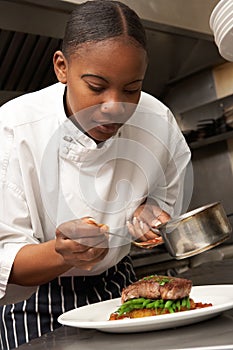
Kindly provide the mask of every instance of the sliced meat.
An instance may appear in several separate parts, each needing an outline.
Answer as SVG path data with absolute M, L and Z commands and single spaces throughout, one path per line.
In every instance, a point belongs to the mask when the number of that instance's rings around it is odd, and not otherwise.
M 192 281 L 187 279 L 165 276 L 160 276 L 154 275 L 152 276 L 148 276 L 143 278 L 123 289 L 122 294 L 122 303 L 130 299 L 144 297 L 142 298 L 157 299 L 162 299 L 166 300 L 169 299 L 174 300 L 183 298 L 189 296 L 192 286 Z

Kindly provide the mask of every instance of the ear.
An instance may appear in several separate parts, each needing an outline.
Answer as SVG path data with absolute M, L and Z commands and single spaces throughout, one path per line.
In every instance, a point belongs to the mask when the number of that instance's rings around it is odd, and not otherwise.
M 67 72 L 68 64 L 66 59 L 62 51 L 57 51 L 54 53 L 53 60 L 54 70 L 58 80 L 59 81 L 64 84 L 68 83 L 67 82 Z

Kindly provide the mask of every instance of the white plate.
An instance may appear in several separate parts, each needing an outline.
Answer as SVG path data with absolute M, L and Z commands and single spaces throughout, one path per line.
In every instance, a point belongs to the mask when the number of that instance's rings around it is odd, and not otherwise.
M 210 285 L 206 286 L 194 286 L 190 295 L 194 300 L 195 302 L 210 303 L 214 305 L 205 308 L 169 314 L 133 319 L 126 319 L 110 321 L 108 319 L 111 313 L 115 311 L 120 305 L 120 298 L 110 300 L 85 306 L 69 311 L 59 316 L 58 320 L 62 325 L 84 328 L 95 329 L 106 332 L 115 333 L 128 333 L 150 331 L 176 327 L 196 323 L 213 317 L 221 313 L 226 310 L 233 308 L 233 285 Z

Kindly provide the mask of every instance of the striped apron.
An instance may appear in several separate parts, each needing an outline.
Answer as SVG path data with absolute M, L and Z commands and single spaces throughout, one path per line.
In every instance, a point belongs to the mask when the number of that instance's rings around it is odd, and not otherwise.
M 123 288 L 136 280 L 135 272 L 133 271 L 131 258 L 127 256 L 119 263 L 98 276 L 82 276 L 60 277 L 57 278 L 47 284 L 38 287 L 37 292 L 27 300 L 15 304 L 0 306 L 0 349 L 3 350 L 15 349 L 20 345 L 51 331 L 61 326 L 57 320 L 58 316 L 69 310 L 89 304 L 119 297 Z

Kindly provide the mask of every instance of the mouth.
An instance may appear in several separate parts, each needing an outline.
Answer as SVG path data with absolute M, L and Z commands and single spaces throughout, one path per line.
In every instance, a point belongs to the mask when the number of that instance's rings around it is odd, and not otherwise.
M 95 130 L 101 132 L 101 133 L 110 134 L 112 135 L 116 133 L 121 126 L 121 124 L 115 123 L 99 123 L 101 124 L 97 123 L 99 124 L 94 127 Z

